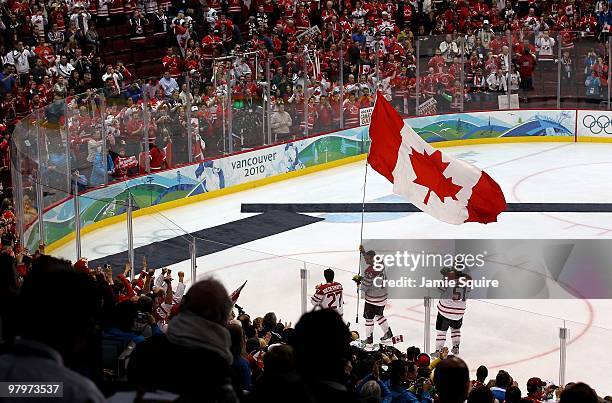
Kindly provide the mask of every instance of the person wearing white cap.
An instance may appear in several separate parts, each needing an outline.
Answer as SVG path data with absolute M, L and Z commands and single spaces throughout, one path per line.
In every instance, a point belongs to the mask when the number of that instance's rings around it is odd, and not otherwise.
M 476 36 L 478 40 L 480 38 L 482 46 L 486 49 L 489 50 L 490 46 L 490 44 L 494 36 L 494 33 L 490 25 L 489 26 L 489 21 L 485 19 L 483 22 L 483 26 L 478 32 Z
M 91 18 L 91 16 L 83 6 L 81 3 L 75 3 L 73 7 L 72 13 L 69 19 L 77 24 L 77 28 L 81 31 L 83 35 L 87 33 L 88 29 L 88 22 Z

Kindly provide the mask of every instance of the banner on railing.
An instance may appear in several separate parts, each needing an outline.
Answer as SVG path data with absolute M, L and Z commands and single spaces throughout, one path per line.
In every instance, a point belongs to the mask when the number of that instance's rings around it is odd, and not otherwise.
M 353 128 L 339 132 L 276 145 L 207 161 L 111 184 L 105 187 L 89 191 L 81 199 L 82 228 L 88 225 L 125 212 L 125 201 L 128 193 L 134 195 L 137 201 L 137 208 L 142 208 L 250 182 L 360 154 L 367 150 L 367 131 L 362 128 Z M 47 244 L 51 244 L 74 231 L 74 211 L 72 201 L 68 200 L 44 212 L 45 228 L 45 237 Z M 31 225 L 25 235 L 29 248 L 35 248 L 38 237 L 36 225 Z
M 367 126 L 370 124 L 372 112 L 373 112 L 374 107 L 368 107 L 366 108 L 362 108 L 359 110 L 360 126 Z
M 575 129 L 576 110 L 514 110 L 512 111 L 499 111 L 464 113 L 424 116 L 407 119 L 408 124 L 427 142 L 437 142 L 485 138 L 531 137 L 544 136 L 564 136 L 573 137 Z
M 577 117 L 577 137 L 612 137 L 612 112 L 608 111 L 585 111 L 579 110 Z
M 437 101 L 432 97 L 420 104 L 418 110 L 419 115 L 433 115 L 437 113 Z

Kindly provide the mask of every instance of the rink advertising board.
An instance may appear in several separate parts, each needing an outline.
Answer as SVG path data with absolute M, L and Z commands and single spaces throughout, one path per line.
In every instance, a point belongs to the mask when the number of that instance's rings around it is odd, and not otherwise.
M 433 298 L 486 299 L 612 299 L 612 273 L 609 269 L 609 264 L 612 260 L 612 239 L 421 239 L 370 239 L 363 242 L 366 251 L 375 251 L 374 268 L 378 271 L 384 269 L 384 279 L 378 282 L 386 287 L 390 299 L 421 299 L 428 296 Z M 366 269 L 362 258 L 361 270 Z M 450 269 L 456 269 L 455 273 L 449 274 Z
M 367 128 L 359 127 L 319 136 L 276 145 L 185 166 L 112 184 L 87 192 L 85 197 L 80 197 L 81 228 L 103 220 L 125 213 L 125 202 L 128 193 L 133 194 L 137 202 L 137 208 L 153 206 L 180 199 L 227 188 L 334 161 L 364 153 L 368 146 Z M 74 232 L 74 202 L 69 199 L 44 212 L 46 244 L 50 244 Z M 38 241 L 38 226 L 34 223 L 26 230 L 25 237 L 29 248 L 36 248 Z
M 577 137 L 583 137 L 612 138 L 612 111 L 589 111 L 579 110 L 577 114 Z

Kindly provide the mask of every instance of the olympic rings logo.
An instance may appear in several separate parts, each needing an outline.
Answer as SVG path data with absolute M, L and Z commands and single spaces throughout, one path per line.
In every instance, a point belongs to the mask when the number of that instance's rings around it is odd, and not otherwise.
M 612 135 L 612 118 L 605 115 L 601 115 L 597 117 L 593 115 L 589 114 L 584 116 L 582 122 L 583 126 L 590 130 L 591 133 L 597 135 L 603 133 L 610 135 Z

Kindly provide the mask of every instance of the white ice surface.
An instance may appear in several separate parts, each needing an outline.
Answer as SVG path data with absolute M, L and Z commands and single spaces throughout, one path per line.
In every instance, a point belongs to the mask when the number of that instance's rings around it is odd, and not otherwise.
M 602 395 L 612 393 L 612 300 L 492 300 L 486 301 L 470 300 L 464 322 L 461 354 L 473 371 L 481 364 L 488 365 L 492 377 L 500 369 L 508 370 L 524 392 L 528 377 L 537 376 L 557 383 L 559 375 L 559 328 L 565 322 L 570 331 L 567 361 L 567 381 L 587 381 Z M 262 239 L 218 253 L 198 258 L 198 278 L 213 276 L 221 280 L 230 292 L 248 279 L 238 303 L 255 317 L 274 310 L 280 319 L 295 322 L 300 315 L 300 268 L 309 269 L 308 296 L 321 281 L 323 267 L 335 267 L 338 280 L 345 285 L 345 319 L 363 334 L 363 318 L 355 325 L 356 293 L 349 280 L 357 271 L 357 249 L 360 239 L 360 215 L 321 214 L 325 221 Z M 612 200 L 612 144 L 570 143 L 525 143 L 463 146 L 443 149 L 483 168 L 500 183 L 509 202 L 592 202 L 607 203 Z M 333 202 L 362 202 L 365 163 L 357 163 L 134 219 L 135 247 L 247 217 L 239 212 L 241 203 L 268 202 L 284 203 Z M 420 213 L 367 215 L 363 238 L 612 238 L 612 215 L 603 213 L 561 214 L 526 213 L 503 213 L 497 223 L 485 225 L 471 223 L 458 226 L 447 225 Z M 385 311 L 394 332 L 405 336 L 402 349 L 411 345 L 424 346 L 424 312 L 422 300 L 393 300 Z M 106 227 L 84 236 L 82 240 L 83 255 L 91 259 L 127 250 L 126 223 Z M 370 169 L 367 179 L 366 201 L 399 201 L 392 193 L 392 185 Z M 74 260 L 74 244 L 68 244 L 53 253 Z M 184 270 L 189 282 L 189 260 L 173 265 L 173 271 Z M 435 304 L 432 310 L 432 325 L 436 315 Z M 375 337 L 381 336 L 377 327 Z

